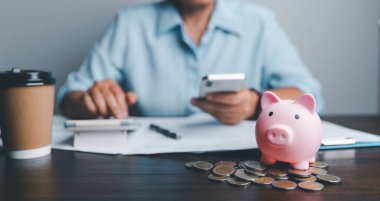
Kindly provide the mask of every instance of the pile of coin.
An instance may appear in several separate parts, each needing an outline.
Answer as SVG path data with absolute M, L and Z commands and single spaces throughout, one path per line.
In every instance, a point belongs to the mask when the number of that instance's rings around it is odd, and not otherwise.
M 241 161 L 237 163 L 233 161 L 220 161 L 214 164 L 206 161 L 196 161 L 188 162 L 184 165 L 190 169 L 194 169 L 209 172 L 208 179 L 217 182 L 226 182 L 229 184 L 237 186 L 247 186 L 251 184 L 264 185 L 270 185 L 276 189 L 285 190 L 293 190 L 297 188 L 308 191 L 321 191 L 324 187 L 323 183 L 337 184 L 341 182 L 341 178 L 328 174 L 327 168 L 328 164 L 324 162 L 318 162 L 310 163 L 310 168 L 306 170 L 301 170 L 293 169 L 288 166 L 266 166 L 257 161 L 251 160 L 246 161 Z

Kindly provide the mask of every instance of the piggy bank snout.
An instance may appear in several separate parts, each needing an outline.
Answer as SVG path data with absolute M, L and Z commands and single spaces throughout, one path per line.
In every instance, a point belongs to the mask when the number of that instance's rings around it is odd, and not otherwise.
M 269 142 L 275 145 L 280 146 L 284 146 L 289 144 L 293 142 L 294 136 L 293 130 L 290 128 L 286 126 L 282 125 L 274 125 L 269 128 L 267 132 L 267 138 Z

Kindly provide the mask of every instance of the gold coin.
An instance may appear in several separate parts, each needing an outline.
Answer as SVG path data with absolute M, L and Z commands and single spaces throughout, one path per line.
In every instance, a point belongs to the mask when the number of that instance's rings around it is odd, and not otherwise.
M 264 171 L 266 168 L 266 166 L 257 161 L 246 161 L 244 164 L 245 167 L 251 170 L 262 171 Z
M 234 173 L 235 172 L 235 168 L 233 166 L 225 165 L 219 165 L 221 166 L 217 166 L 213 169 L 213 173 L 220 176 L 228 176 Z
M 315 181 L 318 179 L 316 177 L 312 175 L 313 176 L 302 178 L 294 177 L 293 179 L 300 182 Z
M 227 176 L 222 176 L 211 174 L 208 175 L 208 179 L 209 179 L 213 181 L 222 182 L 226 181 L 229 177 Z
M 235 167 L 237 164 L 235 162 L 231 161 L 222 161 L 218 162 L 214 165 L 217 166 L 222 166 L 223 165 Z
M 199 170 L 208 171 L 212 169 L 213 168 L 213 164 L 205 161 L 196 161 L 193 165 L 193 167 Z
M 288 171 L 289 175 L 290 174 L 297 177 L 307 177 L 311 176 L 312 173 L 310 171 L 306 170 L 290 169 Z
M 286 190 L 292 190 L 296 188 L 297 186 L 297 184 L 293 182 L 284 180 L 278 180 L 280 181 L 276 181 L 272 183 L 272 186 L 279 189 Z
M 185 167 L 189 168 L 193 168 L 193 166 L 196 161 L 193 161 L 185 163 Z
M 311 167 L 307 170 L 309 171 L 313 174 L 315 175 L 326 174 L 328 173 L 327 170 L 319 168 L 313 167 Z
M 266 176 L 266 172 L 262 171 L 251 170 L 247 168 L 245 168 L 244 171 L 249 174 L 258 176 L 262 177 Z
M 328 167 L 328 163 L 324 162 L 321 162 L 317 161 L 313 163 L 308 164 L 312 167 L 323 168 L 327 168 Z
M 276 177 L 286 177 L 287 175 L 287 171 L 286 169 L 282 169 L 277 168 L 273 169 L 270 169 L 266 172 L 270 175 Z
M 259 184 L 267 185 L 272 184 L 275 180 L 273 178 L 269 177 L 258 177 L 260 178 L 255 178 L 257 179 L 253 180 L 254 183 Z
M 341 178 L 338 177 L 333 175 L 327 174 L 321 174 L 323 175 L 318 175 L 316 176 L 318 180 L 325 182 L 332 183 L 340 183 L 342 181 Z
M 246 186 L 250 184 L 252 182 L 248 181 L 243 181 L 233 178 L 232 179 L 231 177 L 227 179 L 227 182 L 232 185 L 239 186 Z
M 302 182 L 298 183 L 298 186 L 303 189 L 305 190 L 316 191 L 321 191 L 324 187 L 325 186 L 317 182 L 310 181 L 308 182 Z
M 259 177 L 257 176 L 248 174 L 242 169 L 238 169 L 234 174 L 234 176 L 240 180 L 245 181 L 252 181 L 257 178 Z

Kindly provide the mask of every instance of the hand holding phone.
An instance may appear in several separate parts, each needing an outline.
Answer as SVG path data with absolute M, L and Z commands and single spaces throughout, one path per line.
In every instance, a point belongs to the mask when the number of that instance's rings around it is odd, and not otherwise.
M 200 98 L 204 98 L 208 93 L 227 92 L 238 92 L 244 88 L 246 87 L 245 80 L 245 75 L 243 74 L 238 73 L 234 74 L 210 74 L 202 78 L 200 89 Z
M 225 124 L 231 125 L 239 123 L 241 121 L 250 117 L 255 113 L 257 104 L 259 100 L 259 96 L 257 92 L 249 90 L 245 85 L 244 79 L 241 75 L 237 76 L 214 76 L 209 75 L 202 80 L 200 96 L 204 98 L 193 98 L 191 102 L 195 106 L 212 115 L 221 122 Z M 207 81 L 211 81 L 212 83 L 207 84 Z

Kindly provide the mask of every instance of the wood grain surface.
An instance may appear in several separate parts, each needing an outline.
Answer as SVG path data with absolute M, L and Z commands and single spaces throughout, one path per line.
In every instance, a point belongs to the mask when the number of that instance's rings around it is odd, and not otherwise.
M 380 148 L 362 148 L 328 151 L 319 151 L 317 160 L 329 163 L 329 172 L 342 178 L 342 183 L 335 185 L 326 185 L 322 192 L 308 192 L 298 189 L 291 191 L 281 191 L 268 187 L 253 185 L 243 188 L 231 186 L 225 183 L 210 182 L 207 178 L 208 173 L 185 169 L 184 164 L 189 161 L 203 160 L 213 162 L 224 160 L 259 160 L 261 153 L 257 150 L 205 153 L 201 154 L 162 154 L 146 156 L 142 155 L 134 156 L 116 156 L 53 150 L 51 156 L 32 160 L 11 160 L 6 158 L 4 150 L 0 150 L 0 200 L 36 200 L 41 201 L 50 200 L 92 201 L 103 200 L 107 201 L 118 200 L 142 200 L 167 201 L 171 200 L 180 201 L 184 200 L 195 201 L 220 201 L 266 200 L 281 201 L 293 200 L 300 201 L 343 200 L 347 201 L 354 200 L 380 200 Z M 380 134 L 380 116 L 351 116 L 349 117 L 325 117 L 324 119 L 349 127 L 369 132 Z

